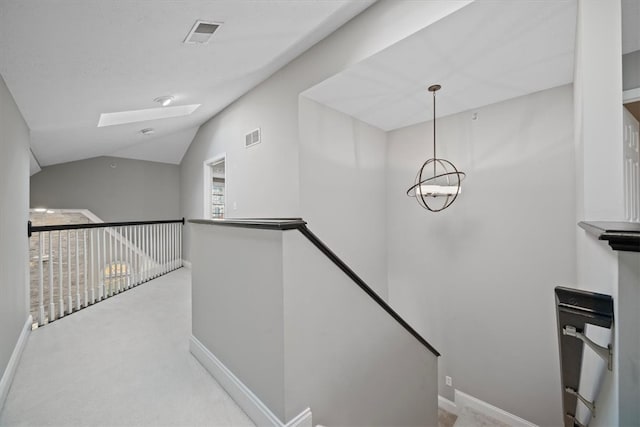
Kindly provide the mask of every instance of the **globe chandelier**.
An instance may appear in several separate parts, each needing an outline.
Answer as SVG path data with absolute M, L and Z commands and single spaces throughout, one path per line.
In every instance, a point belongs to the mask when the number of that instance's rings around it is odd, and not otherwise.
M 415 198 L 420 206 L 432 212 L 439 212 L 450 206 L 457 198 L 461 191 L 461 183 L 467 174 L 458 170 L 450 161 L 436 156 L 436 92 L 442 88 L 437 84 L 429 87 L 428 91 L 433 93 L 433 157 L 425 161 L 418 171 L 414 183 L 406 192 L 409 197 Z

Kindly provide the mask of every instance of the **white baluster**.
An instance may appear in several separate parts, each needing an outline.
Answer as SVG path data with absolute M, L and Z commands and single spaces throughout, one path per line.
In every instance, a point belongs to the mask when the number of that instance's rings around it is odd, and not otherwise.
M 151 258 L 152 262 L 151 275 L 151 279 L 155 278 L 156 276 L 157 263 L 156 254 L 156 228 L 155 224 L 150 224 L 151 230 L 150 240 Z
M 152 225 L 147 225 L 146 228 L 147 237 L 146 241 L 147 251 L 147 275 L 146 280 L 149 281 L 152 277 L 152 266 L 153 268 L 152 261 L 153 261 L 152 256 L 152 243 L 151 245 L 152 237 Z
M 138 258 L 138 284 L 144 283 L 144 226 L 139 224 L 138 229 L 138 247 L 139 251 Z
M 117 232 L 114 236 L 115 240 L 115 251 L 117 286 L 117 293 L 120 293 L 122 290 L 122 285 L 121 281 L 122 277 L 122 227 L 118 227 Z
M 71 231 L 67 229 L 67 261 L 68 293 L 68 300 L 67 313 L 73 313 L 72 291 L 71 268 Z
M 154 258 L 154 273 L 153 277 L 155 278 L 159 276 L 160 272 L 160 262 L 161 264 L 160 257 L 159 247 L 160 231 L 160 226 L 161 225 L 157 224 L 152 225 L 153 233 L 153 242 L 152 246 L 154 253 L 153 260 Z
M 159 275 L 163 275 L 164 273 L 164 224 L 160 224 L 158 225 L 159 235 L 158 240 L 159 262 Z
M 139 270 L 140 268 L 140 279 L 139 283 L 143 283 L 145 280 L 145 226 L 140 224 L 140 239 L 139 243 L 140 249 L 140 259 L 139 261 L 140 265 Z
M 138 226 L 132 226 L 132 260 L 131 258 L 132 264 L 132 286 L 136 286 L 138 283 L 138 274 L 139 274 L 137 262 L 138 258 L 138 239 L 137 232 Z
M 164 274 L 164 250 L 163 252 L 164 244 L 164 224 L 158 224 L 158 240 L 157 244 L 158 248 L 158 259 L 159 257 L 158 274 L 159 276 Z
M 106 282 L 107 280 L 106 274 L 107 276 L 107 251 L 106 232 L 106 228 L 102 228 L 102 247 L 101 258 L 99 261 L 99 268 L 101 280 L 100 281 L 100 292 L 99 292 L 101 300 L 107 297 L 107 292 L 108 290 Z
M 182 241 L 183 243 L 182 236 L 182 227 L 180 224 L 178 227 L 179 240 L 178 243 L 178 258 L 179 266 L 181 267 L 183 266 L 182 249 Z
M 136 229 L 136 285 L 142 284 L 142 226 L 137 224 Z
M 125 290 L 129 288 L 129 279 L 130 272 L 128 260 L 129 256 L 128 226 L 123 227 L 123 258 L 122 262 L 123 268 L 123 287 Z
M 177 246 L 176 248 L 177 240 L 177 225 L 178 224 L 174 223 L 172 229 L 172 235 L 173 237 L 172 248 L 173 268 L 176 269 L 178 268 L 177 257 Z
M 90 252 L 90 260 L 91 282 L 91 304 L 94 304 L 96 300 L 96 291 L 95 286 L 96 282 L 95 269 L 95 258 L 94 253 L 96 247 L 94 241 L 95 229 L 91 228 L 89 232 L 89 236 L 90 240 L 89 242 Z
M 136 226 L 131 226 L 129 231 L 130 235 L 130 259 L 129 257 L 131 271 L 130 278 L 130 287 L 134 287 L 136 282 L 136 278 L 137 272 L 135 268 L 136 250 L 135 242 L 136 240 Z
M 113 291 L 115 286 L 113 286 L 113 275 L 114 277 L 113 266 L 114 262 L 113 255 L 113 228 L 109 228 L 109 289 L 108 293 L 110 297 L 113 296 Z
M 167 252 L 167 224 L 162 224 L 162 243 L 163 265 L 163 274 L 165 274 L 168 272 L 167 265 L 167 259 L 168 261 Z
M 80 275 L 79 252 L 79 230 L 76 230 L 75 235 L 75 258 L 76 280 L 76 310 L 80 310 L 81 308 L 80 279 Z
M 87 256 L 87 231 L 85 228 L 83 231 L 83 255 L 84 277 L 84 307 L 87 307 L 89 305 L 88 296 L 88 279 Z
M 169 226 L 169 255 L 170 271 L 173 271 L 175 268 L 175 259 L 173 255 L 173 250 L 174 234 L 173 236 L 174 223 L 170 223 Z
M 130 287 L 131 268 L 130 267 L 130 249 L 131 247 L 129 237 L 130 239 L 129 227 L 124 227 L 125 239 L 125 259 L 124 263 L 125 267 L 125 289 L 129 289 Z
M 59 269 L 58 268 L 59 276 L 59 314 L 58 318 L 62 318 L 65 314 L 64 308 L 63 289 L 63 261 L 62 238 L 62 229 L 58 233 L 58 247 Z
M 124 264 L 124 228 L 120 226 L 120 234 L 117 236 L 120 240 L 120 244 L 118 245 L 120 248 L 120 256 L 118 259 L 118 269 L 120 273 L 118 276 L 118 292 L 122 292 L 125 288 L 124 277 L 124 268 L 123 270 Z
M 44 325 L 45 314 L 44 309 L 43 298 L 44 300 L 43 291 L 43 253 L 43 233 L 39 231 L 38 236 L 38 262 L 39 282 L 38 298 L 39 312 L 38 325 Z
M 123 226 L 122 229 L 122 237 L 121 235 L 122 243 L 122 257 L 121 264 L 122 282 L 122 286 L 123 290 L 128 289 L 128 279 L 129 273 L 128 260 L 127 262 L 128 256 L 127 233 L 127 228 Z
M 55 320 L 55 316 L 54 291 L 53 265 L 53 252 L 52 237 L 52 233 L 50 230 L 48 233 L 48 252 L 49 274 L 49 308 L 48 321 L 51 322 Z

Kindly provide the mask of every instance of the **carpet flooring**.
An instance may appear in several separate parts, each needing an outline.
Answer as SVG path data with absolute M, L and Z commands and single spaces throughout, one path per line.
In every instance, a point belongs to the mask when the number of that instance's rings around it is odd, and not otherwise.
M 253 426 L 252 422 L 188 351 L 188 341 L 191 331 L 190 271 L 183 268 L 32 331 L 0 417 L 0 426 Z

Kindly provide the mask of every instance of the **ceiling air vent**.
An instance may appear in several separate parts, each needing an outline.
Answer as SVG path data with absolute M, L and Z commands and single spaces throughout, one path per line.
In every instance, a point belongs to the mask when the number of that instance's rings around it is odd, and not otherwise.
M 215 32 L 220 26 L 220 23 L 209 22 L 198 20 L 192 28 L 184 41 L 185 44 L 205 44 L 209 42 L 212 36 Z
M 257 144 L 261 142 L 261 132 L 260 128 L 258 128 L 250 132 L 245 135 L 245 148 L 247 148 Z

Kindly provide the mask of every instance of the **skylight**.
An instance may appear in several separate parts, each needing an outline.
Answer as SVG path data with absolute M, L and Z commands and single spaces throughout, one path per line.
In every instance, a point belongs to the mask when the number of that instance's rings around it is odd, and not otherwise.
M 169 118 L 189 115 L 195 111 L 201 104 L 192 104 L 190 105 L 172 106 L 119 112 L 109 113 L 102 113 L 98 123 L 98 127 L 102 127 L 130 123 Z

